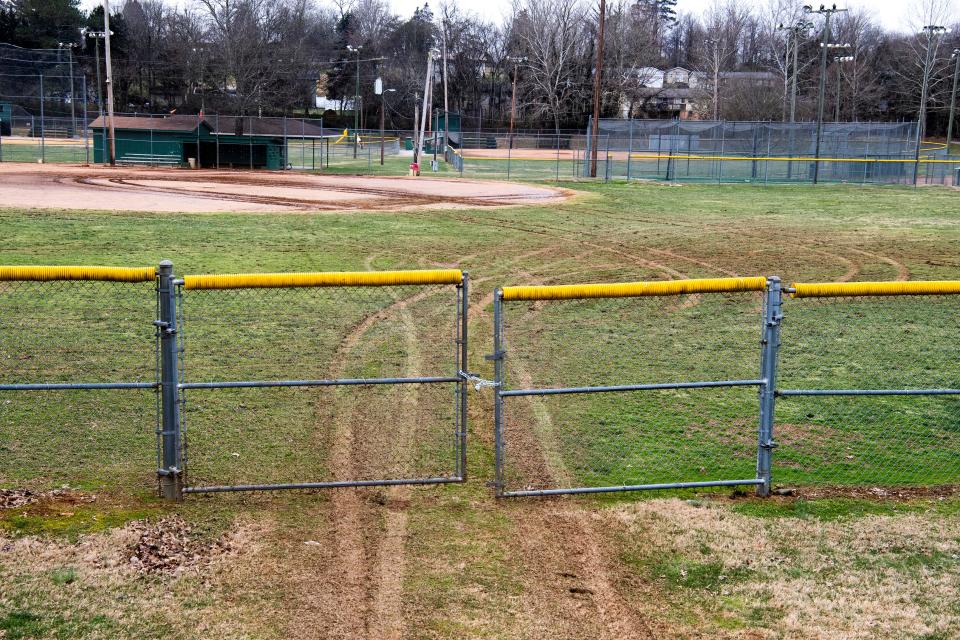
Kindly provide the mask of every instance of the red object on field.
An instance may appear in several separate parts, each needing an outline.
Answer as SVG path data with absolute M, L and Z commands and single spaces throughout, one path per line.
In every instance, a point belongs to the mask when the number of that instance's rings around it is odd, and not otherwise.
M 411 175 L 418 176 L 420 175 L 420 170 L 419 163 L 415 162 L 414 162 L 409 165 L 411 166 L 410 167 Z

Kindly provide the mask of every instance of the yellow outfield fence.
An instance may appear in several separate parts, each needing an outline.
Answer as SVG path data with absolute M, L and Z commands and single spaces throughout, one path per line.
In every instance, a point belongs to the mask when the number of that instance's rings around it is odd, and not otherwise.
M 699 279 L 616 283 L 543 286 L 511 286 L 502 288 L 502 299 L 506 301 L 529 300 L 551 300 L 656 296 L 664 296 L 699 293 L 714 293 L 764 290 L 767 283 L 767 277 L 756 277 Z
M 229 289 L 254 288 L 332 287 L 357 287 L 450 284 L 460 284 L 463 279 L 463 272 L 455 269 L 442 270 L 377 271 L 365 272 L 330 272 L 239 274 L 220 274 L 188 275 L 183 277 L 185 289 Z
M 835 283 L 792 283 L 790 296 L 796 298 L 821 297 L 883 296 L 914 295 L 947 295 L 960 294 L 960 281 L 904 281 L 902 282 L 857 282 Z
M 156 276 L 156 267 L 118 267 L 96 266 L 0 266 L 0 281 L 104 281 L 127 282 L 145 282 L 154 280 Z

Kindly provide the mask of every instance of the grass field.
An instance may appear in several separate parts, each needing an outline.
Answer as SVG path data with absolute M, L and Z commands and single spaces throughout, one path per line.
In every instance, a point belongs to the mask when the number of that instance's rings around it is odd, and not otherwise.
M 288 494 L 193 496 L 176 508 L 153 499 L 153 395 L 139 392 L 0 397 L 0 487 L 67 490 L 0 511 L 0 630 L 5 637 L 444 638 L 950 638 L 959 635 L 960 501 L 952 492 L 873 488 L 877 485 L 956 482 L 957 408 L 953 400 L 781 405 L 784 423 L 775 480 L 814 485 L 808 492 L 764 501 L 731 492 L 599 499 L 495 500 L 486 484 L 492 477 L 492 417 L 489 391 L 470 394 L 470 481 L 465 485 Z M 941 188 L 570 184 L 581 196 L 553 207 L 302 215 L 202 215 L 0 210 L 0 264 L 149 264 L 172 257 L 179 273 L 458 267 L 471 272 L 470 366 L 490 378 L 492 291 L 498 285 L 777 274 L 787 280 L 960 279 L 957 192 Z M 448 369 L 453 307 L 448 291 L 384 291 L 359 293 L 215 292 L 185 295 L 185 364 L 191 378 L 427 374 Z M 338 472 L 442 471 L 449 466 L 452 400 L 447 388 L 368 393 L 290 390 L 188 393 L 189 468 L 206 481 L 287 480 Z M 523 485 L 569 477 L 582 483 L 752 473 L 756 439 L 755 390 L 509 402 L 511 478 Z M 510 384 L 589 384 L 757 375 L 760 301 L 752 294 L 641 302 L 512 303 L 507 316 Z M 786 301 L 783 380 L 796 385 L 955 385 L 957 366 L 950 354 L 957 327 L 956 304 L 927 298 L 918 304 Z M 2 378 L 64 362 L 56 377 L 82 371 L 88 379 L 152 375 L 150 290 L 119 293 L 114 285 L 70 289 L 58 304 L 38 303 L 16 319 L 0 313 Z M 10 337 L 17 323 L 37 329 L 32 338 Z M 77 333 L 80 321 L 97 323 L 97 334 Z M 839 493 L 819 486 L 858 485 Z

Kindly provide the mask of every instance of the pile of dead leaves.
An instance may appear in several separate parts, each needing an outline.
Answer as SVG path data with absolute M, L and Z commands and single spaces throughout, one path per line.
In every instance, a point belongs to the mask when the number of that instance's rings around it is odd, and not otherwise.
M 32 504 L 39 499 L 39 494 L 26 489 L 0 489 L 0 509 L 18 508 Z
M 188 568 L 198 567 L 206 564 L 213 558 L 231 550 L 232 546 L 228 539 L 205 540 L 193 534 L 192 527 L 178 515 L 166 517 L 154 522 L 140 521 L 128 525 L 130 533 L 134 534 L 131 549 L 130 563 L 139 572 L 145 574 L 172 574 L 179 573 Z

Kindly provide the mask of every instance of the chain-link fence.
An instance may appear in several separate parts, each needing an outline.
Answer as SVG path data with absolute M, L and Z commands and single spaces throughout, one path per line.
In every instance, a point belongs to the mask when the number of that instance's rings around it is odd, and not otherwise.
M 61 485 L 142 491 L 159 481 L 165 497 L 191 492 L 458 482 L 466 478 L 467 380 L 495 385 L 495 477 L 498 496 L 742 485 L 756 485 L 763 495 L 775 484 L 842 486 L 950 485 L 960 479 L 960 370 L 952 347 L 959 329 L 960 281 L 780 285 L 779 278 L 735 278 L 638 283 L 503 288 L 494 296 L 494 382 L 470 375 L 467 360 L 468 278 L 458 270 L 175 277 L 169 262 L 158 268 L 56 267 L 0 267 L 0 484 L 42 488 Z
M 42 489 L 64 485 L 91 489 L 109 487 L 141 492 L 156 486 L 155 433 L 159 427 L 157 384 L 158 366 L 155 347 L 156 289 L 154 269 L 118 269 L 98 270 L 0 267 L 0 484 Z M 85 277 L 108 278 L 88 281 Z
M 955 184 L 960 158 L 948 156 L 946 145 L 941 143 L 923 143 L 917 154 L 916 123 L 858 122 L 850 123 L 824 122 L 819 137 L 817 123 L 600 119 L 597 147 L 600 166 L 598 174 L 610 179 L 639 179 L 700 182 L 797 183 L 824 182 L 913 184 L 915 171 L 920 184 Z M 588 127 L 585 163 L 589 163 L 592 121 Z
M 304 274 L 296 278 L 188 276 L 178 298 L 183 321 L 178 330 L 182 352 L 182 468 L 186 473 L 186 493 L 257 488 L 295 488 L 453 482 L 463 478 L 465 412 L 464 357 L 466 346 L 466 276 L 457 271 L 348 274 Z
M 762 483 L 756 476 L 758 419 L 757 387 L 767 396 L 772 391 L 759 374 L 757 354 L 762 335 L 758 320 L 766 281 L 763 277 L 652 284 L 505 288 L 500 292 L 495 312 L 497 372 L 496 410 L 497 494 L 511 496 Z
M 777 408 L 775 474 L 777 481 L 837 485 L 940 485 L 960 482 L 960 396 L 960 367 L 955 348 L 960 322 L 960 297 L 953 295 L 892 295 L 857 297 L 835 297 L 858 293 L 856 284 L 830 292 L 830 297 L 804 297 L 786 302 Z M 809 291 L 800 286 L 801 295 Z
M 773 483 L 843 486 L 950 485 L 960 482 L 960 370 L 952 346 L 959 328 L 960 282 L 799 284 L 786 288 L 795 298 L 781 304 L 779 280 L 770 278 L 762 305 L 756 295 L 701 292 L 743 285 L 735 280 L 544 287 L 508 287 L 501 291 L 495 311 L 496 382 L 495 429 L 497 495 L 520 496 L 756 483 L 765 494 Z

